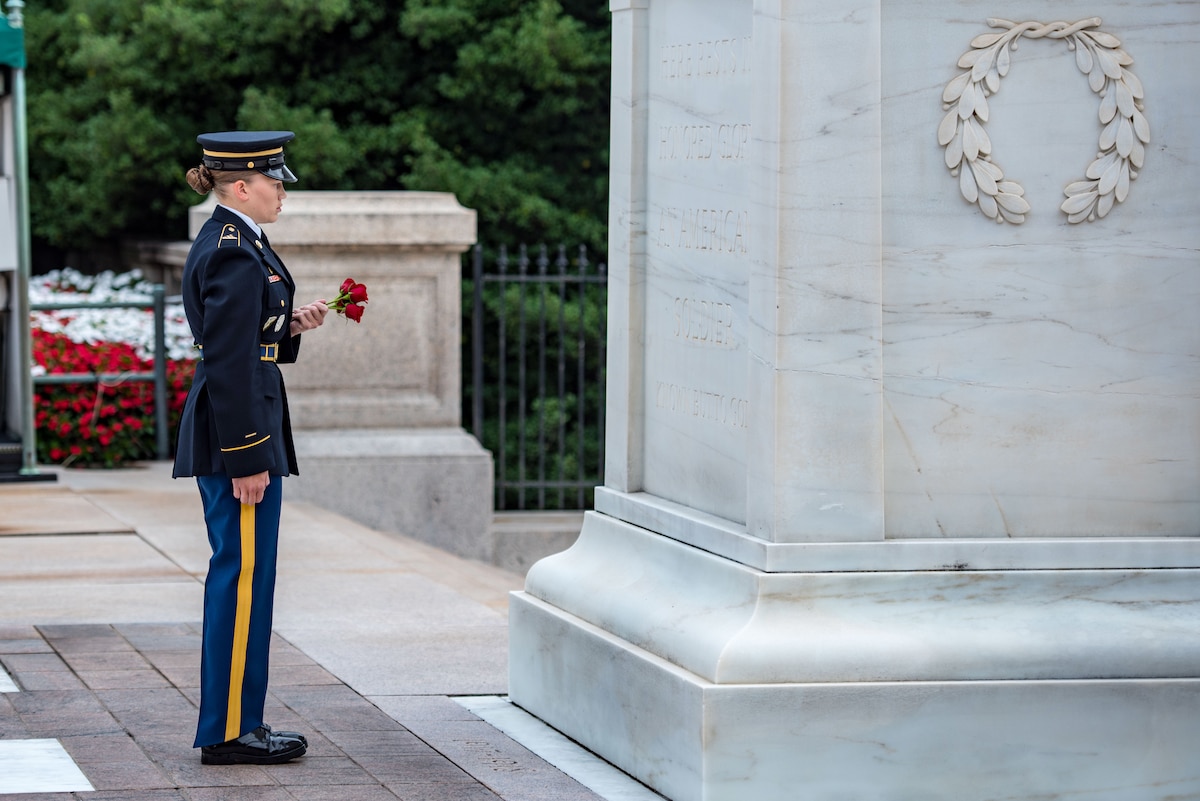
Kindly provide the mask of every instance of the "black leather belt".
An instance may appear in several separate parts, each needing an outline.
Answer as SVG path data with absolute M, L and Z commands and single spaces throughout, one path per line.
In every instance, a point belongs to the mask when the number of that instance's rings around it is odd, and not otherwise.
M 260 361 L 277 362 L 278 356 L 278 343 L 260 343 Z M 203 346 L 195 343 L 194 348 L 200 351 L 200 359 L 203 360 Z

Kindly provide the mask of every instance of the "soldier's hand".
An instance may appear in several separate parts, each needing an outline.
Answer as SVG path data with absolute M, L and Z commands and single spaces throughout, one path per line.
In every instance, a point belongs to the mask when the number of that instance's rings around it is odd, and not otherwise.
M 306 305 L 294 308 L 290 328 L 291 335 L 295 336 L 305 331 L 314 329 L 322 325 L 329 309 L 322 299 Z
M 264 471 L 250 476 L 232 478 L 234 497 L 243 504 L 252 505 L 260 503 L 270 482 L 270 476 L 268 471 Z

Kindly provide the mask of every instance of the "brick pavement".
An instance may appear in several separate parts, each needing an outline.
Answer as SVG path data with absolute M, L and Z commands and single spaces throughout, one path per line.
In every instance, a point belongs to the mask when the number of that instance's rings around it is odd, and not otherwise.
M 309 752 L 296 762 L 272 766 L 203 766 L 192 744 L 198 703 L 201 593 L 207 546 L 193 484 L 172 481 L 162 464 L 129 471 L 64 471 L 55 486 L 0 486 L 0 801 L 598 801 L 660 798 L 580 749 L 598 767 L 583 780 L 603 789 L 603 797 L 542 758 L 469 709 L 496 704 L 522 715 L 501 700 L 506 683 L 506 593 L 520 577 L 451 556 L 402 537 L 375 532 L 307 504 L 285 501 L 286 547 L 281 562 L 266 719 L 273 727 L 305 733 Z M 37 793 L 5 792 L 19 775 L 54 781 L 73 771 L 95 789 Z M 62 759 L 45 769 L 18 755 L 24 746 L 54 750 Z
M 277 635 L 273 642 L 267 719 L 274 727 L 305 732 L 311 744 L 305 758 L 275 766 L 202 766 L 191 744 L 198 700 L 200 624 L 181 624 L 61 625 L 0 628 L 0 661 L 20 691 L 0 694 L 0 740 L 57 738 L 94 788 L 94 792 L 7 794 L 4 801 L 322 801 L 495 801 L 500 798 L 593 801 L 600 798 L 479 720 L 448 697 L 421 696 L 414 699 L 416 728 L 458 727 L 458 746 L 467 745 L 474 753 L 462 766 L 371 703 Z

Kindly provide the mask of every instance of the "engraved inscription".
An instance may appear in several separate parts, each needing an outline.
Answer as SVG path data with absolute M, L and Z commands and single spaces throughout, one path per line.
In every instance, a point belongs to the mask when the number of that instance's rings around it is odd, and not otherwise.
M 747 400 L 676 384 L 660 381 L 656 385 L 656 407 L 677 414 L 737 429 L 748 428 L 749 404 Z
M 656 244 L 663 248 L 676 248 L 684 250 L 709 251 L 743 255 L 749 253 L 749 226 L 747 210 L 660 207 Z
M 734 347 L 733 334 L 733 308 L 729 303 L 692 298 L 676 297 L 674 301 L 674 317 L 673 336 L 700 344 L 721 347 Z
M 660 75 L 666 79 L 714 78 L 750 73 L 750 36 L 689 43 L 665 44 L 660 47 Z
M 717 125 L 659 125 L 659 160 L 706 160 L 715 157 L 727 161 L 747 159 L 752 126 L 748 123 L 726 123 Z

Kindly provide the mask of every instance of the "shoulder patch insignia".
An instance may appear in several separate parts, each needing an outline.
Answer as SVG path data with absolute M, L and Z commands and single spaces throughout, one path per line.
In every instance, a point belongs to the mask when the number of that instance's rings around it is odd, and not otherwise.
M 219 238 L 217 247 L 219 248 L 226 242 L 232 242 L 239 247 L 241 243 L 240 232 L 236 225 L 230 223 L 225 225 Z

